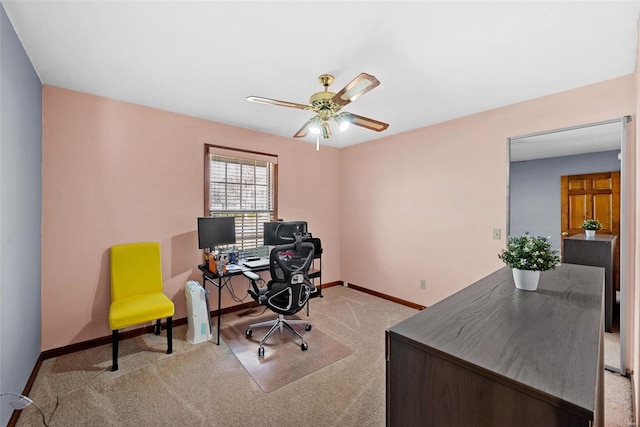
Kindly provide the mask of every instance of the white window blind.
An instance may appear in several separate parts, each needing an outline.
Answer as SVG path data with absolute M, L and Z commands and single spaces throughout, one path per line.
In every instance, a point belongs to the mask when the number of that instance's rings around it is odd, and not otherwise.
M 273 222 L 276 214 L 275 203 L 275 190 L 277 157 L 274 162 L 261 159 L 242 158 L 216 154 L 214 150 L 208 150 L 208 200 L 210 216 L 235 216 L 236 245 L 229 245 L 226 249 L 234 248 L 239 252 L 241 257 L 255 256 L 268 257 L 268 247 L 263 245 L 263 222 Z M 244 153 L 238 152 L 239 157 Z

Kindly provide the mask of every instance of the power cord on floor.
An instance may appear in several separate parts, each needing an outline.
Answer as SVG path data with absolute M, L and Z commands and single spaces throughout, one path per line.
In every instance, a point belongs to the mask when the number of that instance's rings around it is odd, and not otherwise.
M 16 410 L 21 410 L 27 407 L 32 405 L 38 410 L 41 415 L 43 424 L 46 426 L 50 426 L 51 421 L 59 405 L 59 396 L 56 397 L 56 404 L 54 409 L 47 422 L 46 417 L 42 410 L 33 400 L 28 397 L 21 394 L 10 392 L 0 392 L 0 397 L 7 395 L 19 398 L 9 403 L 12 408 Z
M 262 311 L 256 314 L 251 314 L 255 311 L 258 311 L 253 308 L 252 308 L 242 314 L 242 316 L 253 317 L 259 317 L 263 315 L 266 312 L 267 308 L 268 307 L 264 306 L 263 307 Z
M 108 366 L 99 371 L 89 379 L 80 385 L 57 395 L 55 399 L 55 406 L 48 420 L 47 419 L 42 409 L 29 397 L 18 393 L 10 392 L 0 392 L 0 397 L 7 395 L 13 396 L 19 398 L 9 403 L 9 404 L 14 410 L 21 410 L 31 405 L 33 405 L 41 414 L 43 425 L 48 427 L 52 425 L 53 418 L 60 404 L 60 397 L 67 395 L 86 386 L 101 374 L 111 368 Z M 122 359 L 123 362 L 144 353 L 145 352 L 138 352 Z

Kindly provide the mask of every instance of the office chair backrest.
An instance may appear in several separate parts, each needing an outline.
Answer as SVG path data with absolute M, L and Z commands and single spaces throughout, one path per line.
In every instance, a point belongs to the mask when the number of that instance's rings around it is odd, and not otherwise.
M 136 243 L 111 246 L 111 297 L 112 301 L 143 293 L 149 293 L 162 292 L 162 272 L 160 250 L 160 244 L 156 242 L 147 242 L 143 243 Z
M 298 242 L 295 243 L 280 245 L 273 248 L 270 253 L 270 272 L 272 281 L 281 282 L 287 282 L 292 273 L 301 273 L 308 277 L 308 271 L 314 258 L 314 244 L 307 242 Z
M 269 291 L 265 294 L 267 306 L 274 312 L 285 315 L 295 314 L 305 305 L 309 298 L 310 294 L 315 288 L 308 278 L 308 270 L 314 258 L 314 244 L 307 242 L 300 242 L 274 247 L 270 254 L 270 270 L 272 279 L 269 283 Z

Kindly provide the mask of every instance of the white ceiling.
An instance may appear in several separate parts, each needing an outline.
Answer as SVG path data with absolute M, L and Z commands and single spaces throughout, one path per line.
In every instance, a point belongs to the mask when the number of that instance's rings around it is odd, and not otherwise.
M 640 1 L 626 2 L 509 2 L 358 1 L 350 2 L 314 1 L 194 1 L 91 1 L 1 1 L 43 83 L 288 137 L 292 136 L 314 113 L 307 111 L 246 102 L 246 97 L 252 95 L 306 104 L 310 95 L 322 89 L 316 78 L 323 73 L 331 73 L 337 78 L 331 89 L 336 92 L 362 71 L 378 77 L 381 85 L 343 109 L 391 124 L 382 134 L 355 127 L 322 143 L 338 147 L 356 144 L 634 72 Z M 311 135 L 304 140 L 315 142 Z
M 600 123 L 576 128 L 559 130 L 541 134 L 512 138 L 510 148 L 510 161 L 522 161 L 587 153 L 621 150 L 622 136 L 622 118 L 616 122 Z

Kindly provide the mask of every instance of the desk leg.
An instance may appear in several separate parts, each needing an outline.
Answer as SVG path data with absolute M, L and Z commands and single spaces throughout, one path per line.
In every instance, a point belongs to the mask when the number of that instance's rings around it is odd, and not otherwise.
M 218 295 L 218 312 L 217 333 L 217 345 L 221 344 L 220 343 L 220 331 L 221 311 L 221 296 L 222 282 L 222 278 L 219 278 Z

